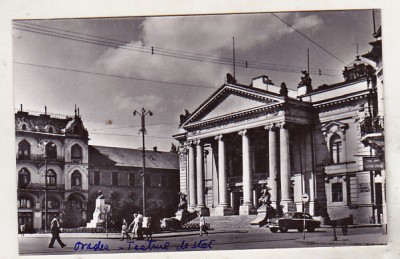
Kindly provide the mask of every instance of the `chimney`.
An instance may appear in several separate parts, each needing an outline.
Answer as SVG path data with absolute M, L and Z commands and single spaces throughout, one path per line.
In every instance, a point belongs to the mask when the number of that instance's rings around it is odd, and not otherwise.
M 157 146 L 154 146 L 153 149 L 154 152 L 157 152 Z
M 47 106 L 45 106 L 45 115 L 47 115 Z
M 23 104 L 21 104 L 20 106 L 20 110 L 22 113 L 23 109 Z

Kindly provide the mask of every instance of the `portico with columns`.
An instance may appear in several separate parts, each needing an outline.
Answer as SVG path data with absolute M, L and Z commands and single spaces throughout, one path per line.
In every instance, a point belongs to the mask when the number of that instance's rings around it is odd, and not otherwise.
M 226 83 L 201 105 L 183 122 L 181 127 L 182 133 L 174 137 L 181 142 L 180 153 L 181 159 L 187 159 L 186 166 L 180 170 L 185 176 L 186 182 L 182 189 L 186 192 L 189 198 L 189 209 L 216 216 L 235 215 L 246 215 L 255 214 L 257 209 L 260 205 L 258 201 L 262 185 L 267 184 L 270 189 L 272 206 L 286 212 L 295 209 L 295 200 L 299 198 L 309 184 L 297 183 L 303 187 L 299 188 L 300 192 L 295 195 L 293 186 L 295 174 L 294 161 L 291 142 L 303 137 L 295 133 L 300 128 L 309 127 L 311 114 L 309 104 L 300 102 L 293 98 L 272 92 L 262 88 Z M 280 89 L 274 86 L 276 93 Z M 307 179 L 302 176 L 302 182 Z M 308 175 L 312 174 L 311 170 Z

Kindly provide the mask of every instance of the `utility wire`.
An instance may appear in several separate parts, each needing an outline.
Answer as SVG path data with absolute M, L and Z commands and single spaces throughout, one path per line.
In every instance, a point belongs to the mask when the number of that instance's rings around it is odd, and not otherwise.
M 73 40 L 85 43 L 89 43 L 104 46 L 134 51 L 146 53 L 154 53 L 154 47 L 150 48 L 144 45 L 138 46 L 129 42 L 117 40 L 96 36 L 58 29 L 46 26 L 35 25 L 30 23 L 18 24 L 17 22 L 15 29 L 65 39 Z M 156 53 L 158 55 L 183 59 L 195 61 L 199 61 L 227 65 L 231 65 L 233 61 L 229 58 L 217 57 L 201 54 L 197 54 L 175 50 L 157 48 Z M 244 60 L 238 60 L 238 66 L 241 67 L 276 71 L 291 72 L 298 73 L 299 67 L 274 64 L 269 63 L 253 62 L 250 63 Z M 335 70 L 321 69 L 328 72 L 323 74 L 319 69 L 313 69 L 309 74 L 315 74 L 333 76 L 339 75 L 328 73 Z M 77 36 L 60 33 L 56 31 L 72 33 L 78 35 L 82 35 L 102 39 L 101 41 L 92 39 L 84 38 Z M 52 29 L 50 30 L 36 28 L 32 26 L 35 26 Z M 121 47 L 120 43 L 127 44 L 127 45 Z
M 117 127 L 112 127 L 100 128 L 90 129 L 93 130 L 102 130 L 119 129 L 123 129 L 132 128 L 141 127 L 141 125 L 132 125 L 134 126 Z M 174 122 L 157 123 L 155 124 L 146 124 L 146 128 L 148 126 L 157 126 L 161 125 L 178 124 L 179 122 L 180 121 L 176 121 Z
M 307 39 L 313 43 L 321 49 L 340 62 L 345 65 L 347 64 L 329 51 L 313 40 L 297 29 L 295 28 L 287 22 L 275 14 L 273 13 L 271 13 L 272 15 L 288 26 Z
M 97 72 L 93 72 L 74 69 L 70 69 L 58 67 L 42 65 L 29 63 L 15 61 L 12 63 L 23 65 L 39 67 L 51 69 L 66 71 L 81 73 L 110 77 L 126 79 L 142 81 L 145 81 L 155 83 L 169 84 L 173 85 L 188 86 L 192 87 L 209 88 L 213 88 L 215 89 L 216 87 L 198 85 L 181 83 L 164 81 L 147 79 L 134 77 L 123 76 L 119 75 L 107 74 Z
M 139 135 L 125 134 L 118 134 L 114 133 L 116 134 L 110 133 L 92 133 L 94 132 L 91 133 L 89 134 L 102 135 L 119 136 L 126 137 L 141 137 L 139 138 L 143 137 Z M 151 138 L 168 139 L 174 139 L 171 137 L 155 136 L 146 135 L 146 138 Z

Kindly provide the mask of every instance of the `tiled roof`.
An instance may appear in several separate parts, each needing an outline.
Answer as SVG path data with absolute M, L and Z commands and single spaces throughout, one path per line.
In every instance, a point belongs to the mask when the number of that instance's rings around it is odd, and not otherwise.
M 136 149 L 121 148 L 117 147 L 95 146 L 89 145 L 89 163 L 102 166 L 107 166 L 143 167 L 142 150 Z M 178 154 L 174 152 L 162 152 L 158 151 L 146 150 L 146 168 L 179 170 L 179 161 Z

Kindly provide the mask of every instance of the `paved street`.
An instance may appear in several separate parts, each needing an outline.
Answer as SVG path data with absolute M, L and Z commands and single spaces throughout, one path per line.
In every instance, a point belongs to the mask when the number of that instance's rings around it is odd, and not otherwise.
M 306 232 L 306 238 L 303 240 L 303 233 L 292 230 L 287 233 L 272 233 L 266 228 L 249 228 L 233 230 L 211 230 L 209 235 L 200 237 L 197 231 L 191 231 L 170 233 L 164 233 L 154 234 L 152 242 L 131 240 L 129 241 L 120 241 L 120 234 L 109 234 L 108 239 L 105 234 L 71 233 L 62 233 L 61 238 L 68 246 L 61 249 L 57 243 L 53 249 L 48 248 L 48 242 L 50 238 L 50 234 L 27 234 L 23 237 L 19 237 L 20 255 L 64 254 L 87 253 L 137 253 L 154 252 L 177 251 L 192 251 L 253 249 L 284 248 L 315 247 L 339 246 L 382 245 L 386 243 L 386 235 L 382 234 L 382 228 L 378 227 L 365 227 L 363 228 L 349 228 L 347 237 L 342 235 L 340 229 L 337 232 L 337 241 L 333 241 L 333 228 L 322 228 L 312 233 Z M 89 243 L 91 244 L 88 251 Z

